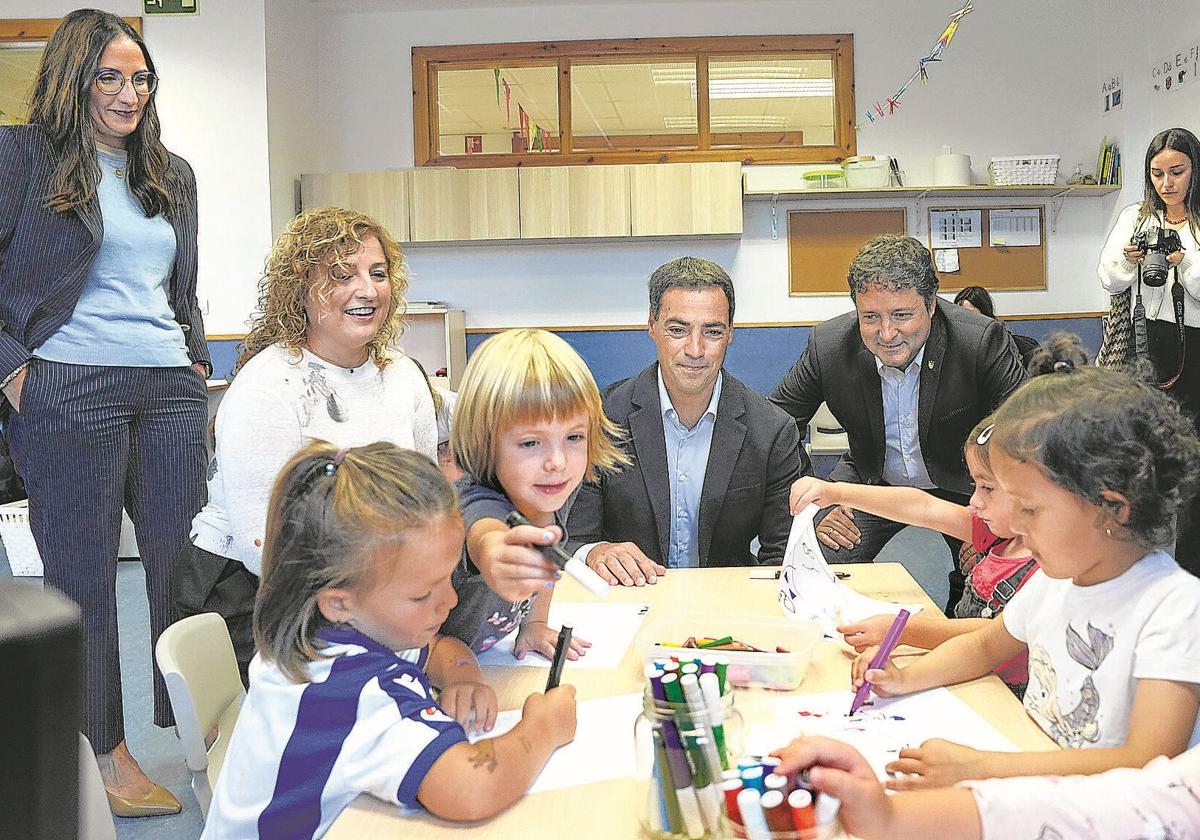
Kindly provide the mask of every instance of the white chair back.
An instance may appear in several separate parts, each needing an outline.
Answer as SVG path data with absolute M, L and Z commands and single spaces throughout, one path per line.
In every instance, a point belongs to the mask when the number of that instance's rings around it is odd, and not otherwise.
M 155 653 L 157 664 L 164 678 L 174 713 L 186 764 L 192 776 L 192 785 L 202 812 L 206 816 L 245 692 L 226 624 L 221 616 L 215 613 L 204 613 L 180 620 L 166 629 L 159 638 Z M 206 749 L 205 738 L 215 723 L 218 727 L 218 736 L 211 746 Z

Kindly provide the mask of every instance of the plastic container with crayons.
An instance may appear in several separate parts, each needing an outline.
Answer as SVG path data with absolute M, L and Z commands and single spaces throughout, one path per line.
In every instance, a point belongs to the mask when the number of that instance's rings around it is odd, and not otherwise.
M 759 652 L 735 651 L 716 651 L 728 660 L 728 681 L 737 688 L 753 687 L 792 691 L 802 683 L 816 645 L 823 635 L 821 626 L 817 623 L 798 619 L 729 615 L 667 614 L 645 623 L 634 644 L 645 662 L 658 658 L 688 656 L 693 650 L 679 647 L 690 637 L 720 639 L 727 636 L 759 649 Z
M 723 772 L 736 765 L 743 737 L 743 719 L 734 704 L 734 689 L 727 681 L 722 692 L 716 669 L 692 668 L 665 660 L 645 666 L 647 682 L 642 711 L 635 724 L 636 774 L 639 819 L 645 836 L 674 840 L 721 837 L 722 814 L 720 784 Z

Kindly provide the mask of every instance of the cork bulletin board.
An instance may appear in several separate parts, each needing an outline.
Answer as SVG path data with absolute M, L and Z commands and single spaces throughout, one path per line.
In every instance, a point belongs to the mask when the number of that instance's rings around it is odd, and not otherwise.
M 838 210 L 793 210 L 788 212 L 788 238 L 789 296 L 820 295 L 848 295 L 847 273 L 850 262 L 868 240 L 881 234 L 908 234 L 905 208 L 877 208 Z
M 977 208 L 949 207 L 929 207 L 928 245 L 933 246 L 933 212 L 970 209 L 981 213 L 981 246 L 957 248 L 959 269 L 953 272 L 938 271 L 939 291 L 954 292 L 968 286 L 979 285 L 990 291 L 1041 290 L 1047 288 L 1046 255 L 1046 208 L 1038 205 Z M 991 244 L 990 210 L 1039 210 L 1040 233 L 1037 245 L 1008 246 Z

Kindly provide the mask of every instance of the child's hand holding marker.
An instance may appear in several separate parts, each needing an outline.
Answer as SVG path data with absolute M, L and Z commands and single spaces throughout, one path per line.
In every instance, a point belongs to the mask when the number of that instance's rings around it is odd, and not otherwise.
M 536 548 L 557 543 L 562 537 L 561 529 L 556 526 L 540 527 L 529 525 L 521 525 L 512 528 L 488 530 L 480 535 L 476 545 L 469 546 L 469 552 L 490 588 L 503 598 L 518 602 L 551 586 L 560 575 L 557 567 Z
M 904 669 L 899 668 L 890 657 L 883 668 L 871 668 L 871 662 L 878 652 L 878 646 L 872 646 L 865 649 L 853 660 L 851 672 L 852 687 L 856 690 L 865 682 L 871 683 L 874 694 L 883 697 L 895 696 L 910 693 L 911 689 L 905 686 Z
M 553 659 L 555 652 L 555 646 L 560 630 L 550 628 L 544 620 L 528 620 L 521 625 L 515 641 L 513 653 L 516 659 L 522 659 L 530 652 L 538 653 L 548 659 Z M 566 655 L 569 660 L 576 660 L 583 656 L 592 643 L 573 635 Z
M 522 709 L 522 722 L 528 722 L 535 731 L 544 732 L 556 748 L 566 745 L 574 739 L 576 731 L 576 706 L 575 689 L 573 685 L 565 684 L 554 688 L 544 693 L 533 693 L 527 697 Z
M 771 753 L 781 760 L 775 770 L 777 774 L 788 776 L 804 770 L 808 770 L 808 780 L 812 787 L 822 794 L 835 797 L 841 801 L 839 814 L 844 828 L 852 835 L 867 838 L 887 836 L 894 819 L 893 804 L 876 778 L 874 771 L 860 753 L 847 743 L 824 737 L 802 737 L 793 741 L 787 746 Z
M 464 681 L 443 687 L 437 701 L 444 712 L 459 722 L 469 734 L 491 731 L 495 724 L 498 708 L 498 699 L 494 690 L 484 683 L 475 681 Z

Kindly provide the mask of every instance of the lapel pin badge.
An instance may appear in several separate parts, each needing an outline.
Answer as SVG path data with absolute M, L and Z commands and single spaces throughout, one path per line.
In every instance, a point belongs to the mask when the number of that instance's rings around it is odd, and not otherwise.
M 929 370 L 934 370 L 935 368 L 935 361 L 931 359 L 927 362 Z

